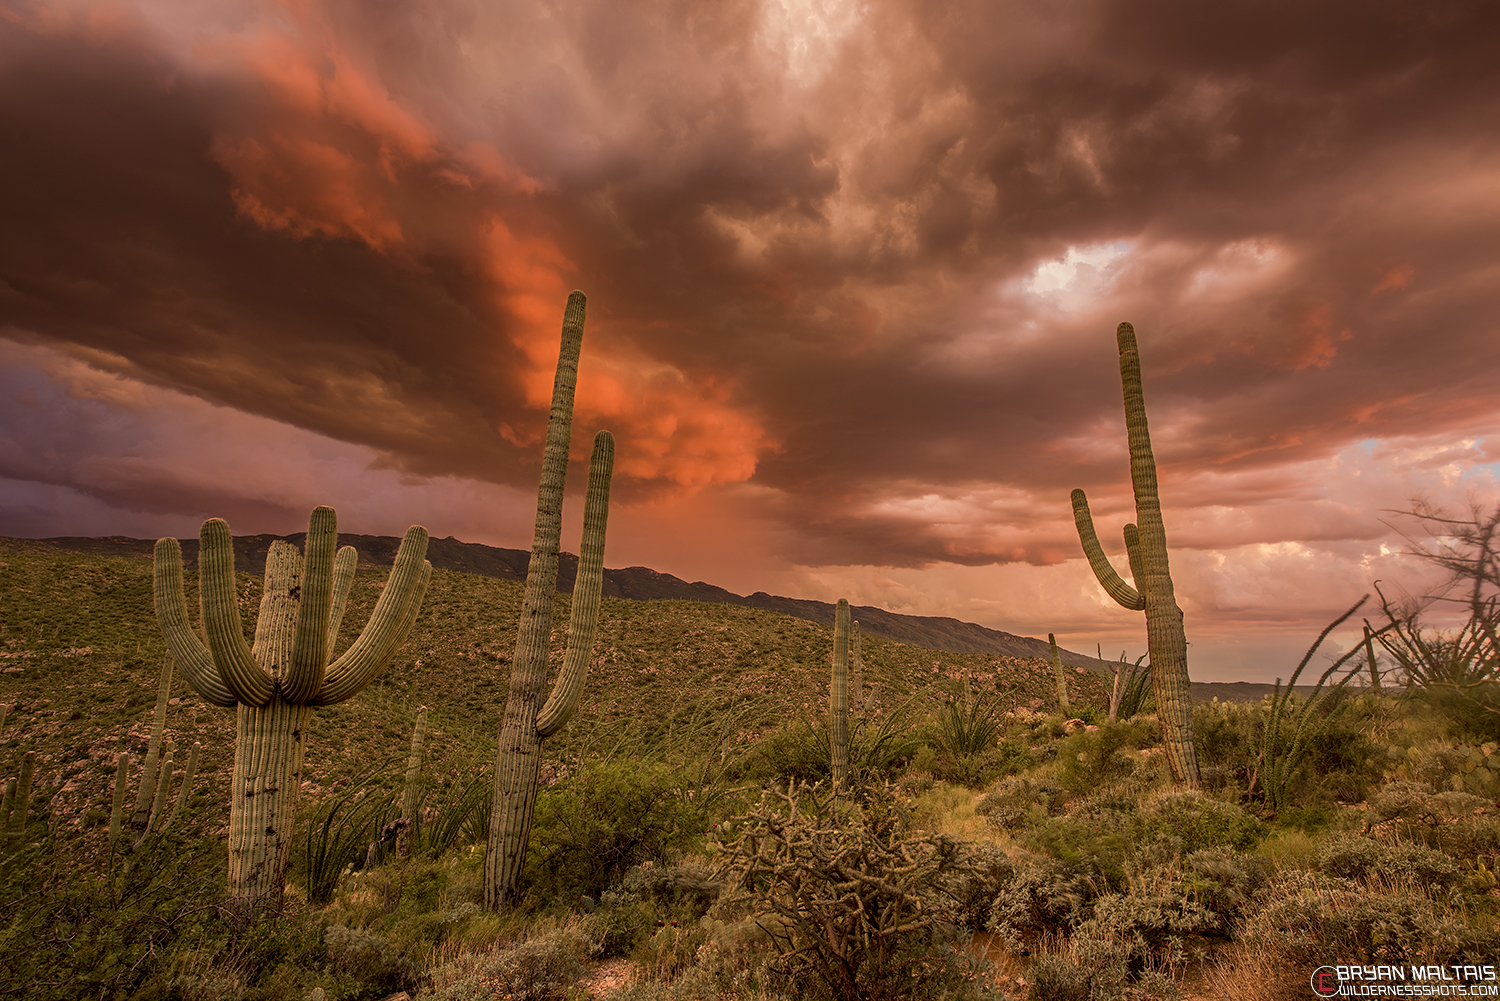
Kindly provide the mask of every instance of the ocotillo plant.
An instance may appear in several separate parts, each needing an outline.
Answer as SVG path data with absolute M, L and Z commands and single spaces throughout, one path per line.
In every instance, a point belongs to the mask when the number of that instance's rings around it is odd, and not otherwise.
M 332 508 L 318 507 L 311 514 L 304 558 L 292 544 L 273 542 L 267 557 L 264 587 L 253 647 L 244 640 L 235 586 L 233 545 L 228 524 L 219 518 L 204 522 L 200 533 L 199 586 L 206 645 L 190 625 L 183 589 L 181 550 L 176 538 L 160 539 L 155 546 L 155 610 L 172 656 L 193 688 L 211 705 L 237 708 L 236 748 L 231 785 L 229 844 L 229 893 L 246 913 L 280 905 L 292 843 L 305 737 L 312 708 L 340 703 L 361 691 L 394 656 L 414 625 L 432 569 L 424 559 L 428 533 L 414 525 L 405 534 L 386 585 L 363 632 L 341 657 L 329 664 L 358 557 L 352 546 L 337 550 L 336 516 Z
M 1193 741 L 1192 711 L 1183 615 L 1176 602 L 1169 570 L 1166 536 L 1160 508 L 1156 468 L 1151 446 L 1143 394 L 1139 354 L 1133 325 L 1124 321 L 1116 328 L 1137 522 L 1124 527 L 1128 561 L 1136 587 L 1126 583 L 1112 567 L 1099 544 L 1083 489 L 1074 489 L 1071 498 L 1077 531 L 1089 563 L 1104 590 L 1125 608 L 1145 612 L 1155 698 L 1170 767 L 1177 782 L 1196 788 L 1200 781 Z
M 1053 633 L 1049 633 L 1050 658 L 1054 669 L 1058 694 L 1059 706 L 1062 713 L 1066 716 L 1070 711 L 1070 706 L 1067 689 L 1065 671 L 1061 660 L 1058 646 Z
M 595 435 L 585 502 L 584 525 L 571 608 L 568 644 L 561 672 L 550 696 L 543 702 L 561 534 L 561 511 L 568 460 L 572 415 L 585 313 L 585 296 L 576 290 L 570 294 L 563 321 L 561 343 L 545 445 L 532 550 L 525 587 L 506 706 L 498 742 L 485 872 L 485 906 L 492 911 L 505 911 L 515 903 L 535 809 L 543 741 L 563 727 L 576 709 L 586 677 L 602 590 L 603 557 L 614 450 L 614 438 L 605 430 Z
M 848 668 L 850 628 L 850 608 L 847 599 L 840 599 L 836 605 L 830 691 L 829 737 L 832 779 L 836 795 L 845 792 L 848 784 L 849 740 Z

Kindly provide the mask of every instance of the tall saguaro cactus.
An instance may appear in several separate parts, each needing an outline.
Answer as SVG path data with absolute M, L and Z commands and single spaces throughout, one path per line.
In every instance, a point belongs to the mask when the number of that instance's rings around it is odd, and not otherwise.
M 862 642 L 859 621 L 853 620 L 850 626 L 852 666 L 852 675 L 850 691 L 850 711 L 861 711 L 865 709 L 864 700 Z
M 358 557 L 352 546 L 337 550 L 336 515 L 331 507 L 317 507 L 310 517 L 305 557 L 290 544 L 274 541 L 267 557 L 264 586 L 253 646 L 245 643 L 236 593 L 233 546 L 228 524 L 220 518 L 204 522 L 200 533 L 199 588 L 206 645 L 188 622 L 179 542 L 172 537 L 157 541 L 154 556 L 155 611 L 173 657 L 191 686 L 210 704 L 238 710 L 229 835 L 229 883 L 231 895 L 246 912 L 279 906 L 292 844 L 305 737 L 312 708 L 344 702 L 364 688 L 404 644 L 416 620 L 432 569 L 425 559 L 427 531 L 414 525 L 405 534 L 386 585 L 367 626 L 343 655 L 329 664 Z
M 850 607 L 847 599 L 840 599 L 836 605 L 830 692 L 830 714 L 829 733 L 832 779 L 836 794 L 844 792 L 848 783 L 849 751 L 849 722 L 848 664 L 850 647 Z
M 576 709 L 587 675 L 602 590 L 603 558 L 615 441 L 608 431 L 600 431 L 594 438 L 585 503 L 583 535 L 571 607 L 568 644 L 561 671 L 550 697 L 543 703 L 561 534 L 561 512 L 569 453 L 573 405 L 585 315 L 585 295 L 574 290 L 567 301 L 546 438 L 532 550 L 525 587 L 506 706 L 497 748 L 491 821 L 485 866 L 485 905 L 491 911 L 505 911 L 515 903 L 534 814 L 543 741 L 563 728 Z
M 1154 693 L 1169 761 L 1175 780 L 1192 788 L 1199 785 L 1199 771 L 1195 754 L 1183 614 L 1177 603 L 1169 570 L 1166 537 L 1159 500 L 1157 477 L 1146 417 L 1138 347 L 1133 325 L 1124 321 L 1116 328 L 1137 522 L 1124 527 L 1127 556 L 1135 586 L 1126 583 L 1112 567 L 1099 544 L 1083 489 L 1072 490 L 1071 500 L 1078 534 L 1089 563 L 1104 590 L 1124 608 L 1145 612 Z

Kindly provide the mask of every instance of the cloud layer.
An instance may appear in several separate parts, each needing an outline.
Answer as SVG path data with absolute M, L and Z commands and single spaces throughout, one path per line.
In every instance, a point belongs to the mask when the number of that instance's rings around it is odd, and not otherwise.
M 1383 575 L 1416 574 L 1381 514 L 1419 492 L 1450 504 L 1493 501 L 1500 383 L 1496 266 L 1500 10 L 1476 3 L 1194 4 L 1164 0 L 919 4 L 882 0 L 542 4 L 285 2 L 198 5 L 158 2 L 12 3 L 0 8 L 0 134 L 19 138 L 0 159 L 0 375 L 4 376 L 0 511 L 11 534 L 187 532 L 204 513 L 237 515 L 247 530 L 294 530 L 311 502 L 336 500 L 350 528 L 384 531 L 412 519 L 476 541 L 524 545 L 562 302 L 573 286 L 591 297 L 574 453 L 600 425 L 617 432 L 620 512 L 611 557 L 733 586 L 853 598 L 1014 629 L 1119 639 L 1136 630 L 1087 581 L 1069 521 L 1068 490 L 1084 486 L 1110 546 L 1130 506 L 1113 325 L 1131 318 L 1141 335 L 1147 397 L 1188 626 L 1226 649 L 1255 635 L 1305 636 Z

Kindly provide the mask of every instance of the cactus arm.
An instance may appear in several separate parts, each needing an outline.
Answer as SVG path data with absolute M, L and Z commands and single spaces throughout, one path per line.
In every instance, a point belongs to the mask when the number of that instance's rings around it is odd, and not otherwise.
M 409 589 L 406 601 L 393 611 L 394 625 L 387 633 L 383 645 L 371 656 L 357 665 L 359 671 L 351 670 L 336 677 L 325 676 L 325 685 L 311 705 L 332 705 L 346 700 L 361 691 L 390 661 L 406 642 L 417 620 L 426 591 L 430 583 L 432 571 L 431 564 L 424 559 L 415 585 Z
M 239 703 L 258 707 L 268 702 L 274 690 L 273 682 L 255 661 L 244 638 L 235 585 L 233 544 L 228 524 L 223 520 L 215 518 L 204 522 L 200 531 L 199 576 L 203 624 L 214 663 L 218 666 L 220 677 Z
M 9 820 L 18 784 L 18 778 L 12 775 L 7 781 L 4 792 L 3 799 L 0 803 L 0 852 L 3 852 L 5 844 L 4 835 L 9 826 Z
M 332 508 L 320 505 L 311 513 L 304 552 L 296 628 L 291 658 L 282 681 L 283 696 L 290 702 L 299 703 L 311 700 L 321 687 L 328 660 L 328 627 L 333 599 L 333 577 L 337 546 L 336 514 Z
M 180 543 L 174 538 L 163 538 L 156 543 L 153 561 L 153 590 L 156 615 L 170 652 L 191 686 L 210 704 L 222 707 L 234 706 L 237 699 L 221 679 L 210 652 L 190 625 L 184 592 Z
M 552 693 L 538 717 L 537 732 L 543 738 L 553 735 L 565 725 L 575 710 L 587 677 L 588 666 L 593 647 L 602 590 L 604 553 L 614 452 L 614 438 L 608 431 L 596 434 L 591 458 L 579 563 L 571 604 L 568 645 L 561 673 Z
M 1105 591 L 1119 604 L 1127 609 L 1139 611 L 1145 608 L 1145 600 L 1136 589 L 1124 581 L 1114 569 L 1100 546 L 1093 524 L 1085 492 L 1081 489 L 1073 489 L 1071 496 L 1076 528 L 1086 556 L 1097 579 Z
M 1133 523 L 1127 523 L 1123 529 L 1123 536 L 1126 547 L 1128 564 L 1134 580 L 1139 581 L 1143 579 L 1143 570 L 1141 560 L 1141 552 L 1140 537 L 1138 527 Z
M 847 599 L 840 599 L 836 606 L 830 694 L 830 749 L 832 780 L 836 794 L 845 791 L 848 781 L 848 676 L 850 609 Z
M 195 742 L 191 748 L 181 785 L 172 810 L 160 829 L 163 832 L 170 828 L 189 800 L 195 778 L 199 756 L 201 749 L 201 743 Z
M 361 634 L 343 655 L 326 670 L 322 687 L 312 703 L 319 705 L 329 705 L 344 701 L 360 691 L 388 662 L 415 622 L 431 571 L 430 564 L 424 560 L 428 539 L 426 530 L 420 526 L 411 526 L 405 534 L 388 581 L 372 615 Z
M 326 655 L 331 660 L 336 648 L 339 634 L 347 603 L 347 598 L 351 590 L 358 564 L 358 555 L 356 549 L 350 545 L 339 549 L 334 565 L 333 578 L 333 592 L 327 630 Z

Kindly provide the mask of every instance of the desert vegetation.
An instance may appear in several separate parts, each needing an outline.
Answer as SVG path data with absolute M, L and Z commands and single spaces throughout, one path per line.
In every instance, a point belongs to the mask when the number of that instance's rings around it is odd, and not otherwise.
M 166 648 L 151 611 L 151 566 L 146 560 L 64 555 L 18 540 L 0 555 L 3 660 L 0 768 L 13 777 L 0 873 L 0 990 L 13 997 L 309 998 L 410 998 L 1137 997 L 1286 997 L 1322 961 L 1459 963 L 1497 954 L 1500 734 L 1495 714 L 1454 701 L 1485 686 L 1431 687 L 1375 639 L 1381 689 L 1372 689 L 1364 646 L 1317 694 L 1193 707 L 1200 789 L 1173 782 L 1148 688 L 1139 677 L 1111 724 L 1109 675 L 1069 673 L 1071 719 L 1058 713 L 1054 664 L 934 651 L 862 637 L 864 699 L 847 714 L 847 793 L 834 797 L 828 718 L 834 628 L 736 606 L 601 600 L 588 687 L 571 723 L 544 744 L 532 832 L 515 908 L 501 915 L 483 908 L 493 757 L 523 595 L 520 584 L 435 570 L 408 641 L 386 669 L 349 700 L 317 709 L 308 736 L 286 893 L 276 912 L 246 926 L 225 883 L 235 721 L 175 676 L 159 701 Z M 135 792 L 161 704 L 156 773 L 167 823 L 110 833 L 122 754 Z M 349 645 L 381 596 L 388 570 L 356 575 L 337 645 Z M 236 575 L 232 597 L 247 620 L 262 602 L 264 578 Z M 1263 778 L 1294 749 L 1299 756 L 1273 802 Z M 184 784 L 182 750 L 198 744 L 195 778 Z M 1402 628 L 1439 642 L 1413 611 Z M 556 636 L 549 657 L 559 668 L 566 644 Z

